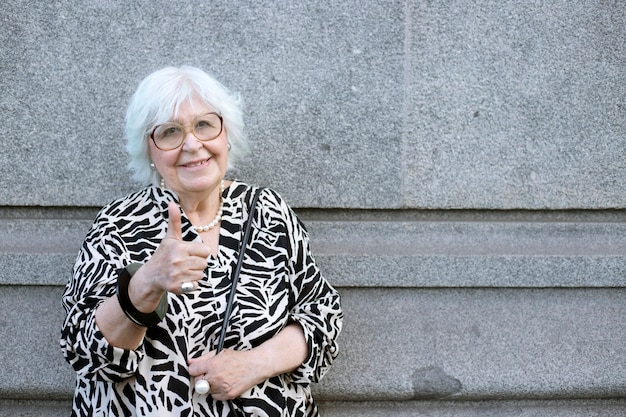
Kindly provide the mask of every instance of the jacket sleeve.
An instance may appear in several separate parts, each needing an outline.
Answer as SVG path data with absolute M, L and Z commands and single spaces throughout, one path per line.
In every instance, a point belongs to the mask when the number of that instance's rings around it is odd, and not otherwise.
M 136 351 L 126 350 L 109 345 L 95 322 L 95 311 L 104 300 L 115 295 L 117 271 L 128 263 L 125 246 L 114 224 L 105 221 L 103 216 L 99 215 L 86 237 L 76 260 L 73 271 L 65 290 L 62 301 L 66 313 L 60 343 L 64 356 L 78 374 L 88 379 L 114 382 L 118 382 L 133 375 L 143 354 L 141 345 Z
M 290 321 L 298 323 L 304 331 L 308 347 L 308 356 L 300 367 L 291 374 L 293 382 L 306 384 L 319 381 L 327 372 L 338 354 L 337 338 L 341 332 L 343 316 L 341 305 L 340 295 L 323 276 L 315 261 L 311 252 L 308 232 L 292 210 L 278 197 L 284 217 L 285 215 L 289 257 L 288 264 L 291 288 Z

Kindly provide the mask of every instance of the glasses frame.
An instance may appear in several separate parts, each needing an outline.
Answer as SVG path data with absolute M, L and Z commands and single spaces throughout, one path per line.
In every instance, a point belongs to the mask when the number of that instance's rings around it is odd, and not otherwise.
M 223 131 L 224 124 L 222 116 L 216 112 L 208 112 L 208 113 L 195 117 L 191 126 L 187 125 L 185 126 L 177 122 L 171 122 L 163 123 L 158 125 L 153 128 L 149 135 L 152 140 L 154 144 L 159 150 L 166 151 L 174 150 L 180 148 L 184 143 L 188 132 L 191 132 L 196 139 L 201 142 L 208 142 L 215 139 L 220 136 Z M 157 129 L 162 126 L 171 123 L 177 124 L 182 127 L 183 134 L 180 143 L 176 146 L 172 148 L 162 149 L 157 143 L 154 137 L 154 135 Z M 196 121 L 202 117 L 212 114 L 218 117 L 220 121 L 220 129 L 218 134 L 208 139 L 201 139 L 196 136 L 194 126 Z

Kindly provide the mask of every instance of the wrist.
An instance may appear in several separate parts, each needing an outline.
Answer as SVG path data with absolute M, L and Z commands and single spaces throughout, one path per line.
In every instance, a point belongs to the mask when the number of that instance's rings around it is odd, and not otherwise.
M 128 289 L 129 298 L 133 306 L 139 311 L 143 313 L 148 313 L 154 311 L 159 304 L 161 299 L 167 293 L 163 289 L 157 288 L 151 278 L 155 275 L 150 269 L 148 264 L 131 263 L 126 268 L 129 272 L 132 278 L 129 282 Z
M 131 300 L 129 293 L 129 289 L 132 277 L 142 265 L 133 263 L 118 271 L 118 277 L 116 291 L 119 304 L 128 319 L 138 326 L 149 327 L 156 325 L 163 319 L 167 311 L 168 306 L 166 292 L 162 295 L 154 311 L 147 313 L 138 310 Z

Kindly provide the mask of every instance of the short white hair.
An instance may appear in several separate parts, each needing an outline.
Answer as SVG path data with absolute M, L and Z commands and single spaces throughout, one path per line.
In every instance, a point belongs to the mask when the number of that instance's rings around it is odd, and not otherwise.
M 150 166 L 151 162 L 148 149 L 149 134 L 155 126 L 177 118 L 179 110 L 183 104 L 199 100 L 221 115 L 230 148 L 228 163 L 228 169 L 232 169 L 245 155 L 249 148 L 244 132 L 242 101 L 238 94 L 233 93 L 214 78 L 200 69 L 188 66 L 177 67 L 166 67 L 147 76 L 139 85 L 131 99 L 127 110 L 125 131 L 126 149 L 130 157 L 129 168 L 133 174 L 133 178 L 143 184 L 157 185 L 160 180 L 159 174 Z

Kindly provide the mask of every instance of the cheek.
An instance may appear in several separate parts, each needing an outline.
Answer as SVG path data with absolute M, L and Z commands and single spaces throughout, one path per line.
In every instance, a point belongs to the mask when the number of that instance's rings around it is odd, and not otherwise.
M 228 148 L 228 144 L 225 139 L 219 143 L 210 143 L 205 146 L 207 150 L 210 154 L 214 155 L 220 166 L 226 166 L 228 161 L 229 155 Z
M 162 171 L 166 169 L 175 163 L 178 155 L 174 152 L 165 152 L 156 150 L 151 147 L 149 150 L 149 155 L 152 162 L 157 170 Z

